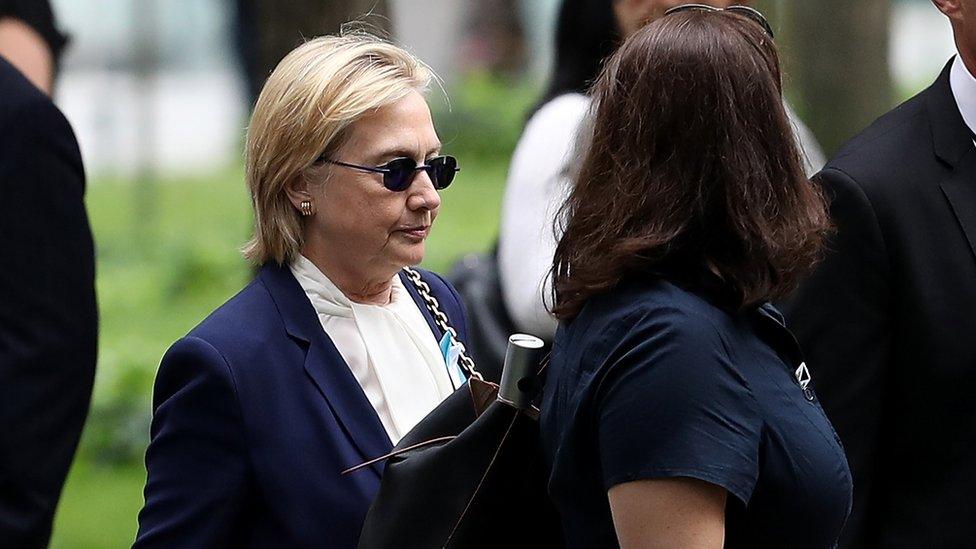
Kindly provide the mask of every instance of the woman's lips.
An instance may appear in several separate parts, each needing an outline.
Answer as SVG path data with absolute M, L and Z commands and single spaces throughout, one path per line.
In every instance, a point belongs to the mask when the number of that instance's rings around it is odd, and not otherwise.
M 424 226 L 412 227 L 398 230 L 397 232 L 403 233 L 405 235 L 413 239 L 418 240 L 422 240 L 426 239 L 429 234 L 430 226 Z

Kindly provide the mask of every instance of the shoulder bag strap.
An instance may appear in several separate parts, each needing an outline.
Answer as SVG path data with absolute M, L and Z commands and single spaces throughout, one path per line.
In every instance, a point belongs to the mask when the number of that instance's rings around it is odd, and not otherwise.
M 441 310 L 439 302 L 433 294 L 429 285 L 422 278 L 418 270 L 405 266 L 404 271 L 417 290 L 423 300 L 435 323 L 442 332 L 448 334 L 452 344 L 460 347 L 459 364 L 469 377 L 484 381 L 484 377 L 477 369 L 473 361 L 468 355 L 464 344 L 458 340 L 456 330 L 450 326 L 448 316 Z

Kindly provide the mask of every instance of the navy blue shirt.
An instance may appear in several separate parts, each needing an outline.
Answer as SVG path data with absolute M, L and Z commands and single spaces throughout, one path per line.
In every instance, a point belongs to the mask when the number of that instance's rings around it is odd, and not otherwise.
M 727 490 L 726 547 L 765 547 L 818 548 L 834 546 L 850 510 L 852 487 L 847 461 L 836 434 L 817 401 L 796 342 L 773 307 L 767 304 L 744 313 L 733 313 L 715 305 L 702 296 L 660 279 L 625 283 L 612 292 L 591 299 L 572 321 L 559 327 L 544 395 L 541 422 L 544 451 L 551 468 L 549 492 L 559 511 L 570 548 L 615 547 L 617 542 L 606 492 L 615 485 L 641 479 L 687 477 L 709 482 Z

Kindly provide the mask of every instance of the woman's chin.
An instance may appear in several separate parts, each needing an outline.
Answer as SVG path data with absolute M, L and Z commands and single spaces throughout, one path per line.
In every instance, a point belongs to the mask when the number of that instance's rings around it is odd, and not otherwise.
M 405 246 L 401 249 L 397 255 L 398 260 L 398 264 L 405 266 L 417 266 L 423 261 L 425 254 L 425 242 L 421 242 Z

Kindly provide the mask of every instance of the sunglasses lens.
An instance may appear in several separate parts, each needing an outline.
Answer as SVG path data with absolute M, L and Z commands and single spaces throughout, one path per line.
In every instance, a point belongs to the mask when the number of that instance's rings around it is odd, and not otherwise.
M 413 159 L 407 158 L 398 158 L 387 163 L 384 167 L 388 170 L 384 175 L 384 185 L 388 190 L 396 192 L 404 191 L 411 183 L 417 164 Z
M 446 188 L 452 183 L 457 169 L 457 161 L 455 157 L 451 156 L 440 156 L 431 159 L 428 163 L 433 170 L 432 177 L 435 187 L 439 190 Z

